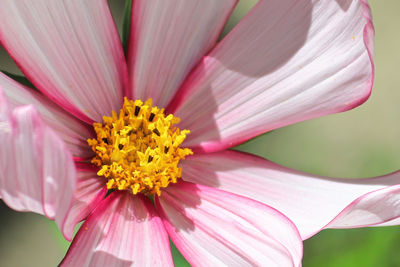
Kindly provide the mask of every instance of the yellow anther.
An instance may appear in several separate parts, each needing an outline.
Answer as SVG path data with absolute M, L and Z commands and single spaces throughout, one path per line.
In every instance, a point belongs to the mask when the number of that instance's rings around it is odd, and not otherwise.
M 161 189 L 166 187 L 171 183 L 176 183 L 181 176 L 182 170 L 177 166 L 180 160 L 193 153 L 190 149 L 179 147 L 190 131 L 174 127 L 180 120 L 171 114 L 165 116 L 164 110 L 152 106 L 152 99 L 147 100 L 144 104 L 141 100 L 132 101 L 125 98 L 122 109 L 118 112 L 113 111 L 111 117 L 103 116 L 103 124 L 94 122 L 93 126 L 97 135 L 97 139 L 88 139 L 88 144 L 97 155 L 90 161 L 97 166 L 101 167 L 97 174 L 107 178 L 107 189 L 129 190 L 134 194 L 143 193 L 149 195 L 154 194 L 161 195 Z

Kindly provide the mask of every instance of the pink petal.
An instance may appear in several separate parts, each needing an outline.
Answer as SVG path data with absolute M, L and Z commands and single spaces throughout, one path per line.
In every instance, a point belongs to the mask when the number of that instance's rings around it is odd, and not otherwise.
M 16 109 L 11 113 L 5 98 L 0 91 L 0 140 L 2 141 L 0 165 L 0 193 L 4 202 L 10 207 L 19 211 L 30 211 L 43 214 L 42 199 L 42 181 L 40 168 L 41 162 L 39 147 L 42 137 L 43 130 L 41 129 L 41 125 L 37 124 L 35 115 L 31 108 L 27 107 L 21 107 Z
M 349 205 L 333 220 L 325 228 L 343 228 L 372 226 L 390 221 L 399 217 L 400 215 L 400 171 L 381 178 L 381 183 L 385 185 L 385 182 L 395 185 L 384 186 L 381 188 L 368 192 L 355 200 Z
M 257 200 L 273 207 L 285 214 L 294 222 L 304 239 L 309 237 L 325 228 L 352 228 L 378 224 L 400 216 L 400 172 L 382 177 L 367 179 L 335 179 L 316 176 L 289 169 L 255 156 L 248 154 L 232 151 L 226 151 L 209 154 L 195 155 L 182 162 L 183 180 L 205 185 L 248 197 Z
M 208 0 L 180 1 L 166 0 L 162 1 L 146 0 L 133 1 L 130 39 L 129 43 L 128 64 L 131 77 L 131 86 L 135 98 L 144 99 L 153 98 L 154 103 L 161 107 L 165 107 L 174 95 L 176 91 L 190 71 L 215 44 L 220 33 L 237 0 Z
M 61 140 L 49 127 L 44 124 L 36 110 L 31 106 L 20 106 L 11 111 L 5 98 L 0 89 L 0 140 L 2 140 L 2 147 L 0 151 L 0 194 L 7 205 L 12 208 L 19 211 L 30 211 L 46 215 L 49 219 L 54 219 L 61 228 L 62 223 L 67 215 L 72 202 L 72 198 L 75 187 L 75 169 L 72 157 Z
M 44 214 L 49 218 L 56 221 L 57 225 L 61 227 L 68 214 L 71 207 L 76 184 L 76 172 L 74 162 L 71 155 L 64 145 L 63 141 L 59 138 L 55 132 L 47 128 L 48 130 L 43 131 L 42 141 L 38 144 L 42 150 L 42 164 L 41 168 L 42 184 L 42 197 Z M 20 157 L 16 156 L 17 162 Z M 25 179 L 30 176 L 24 176 Z M 40 116 L 37 113 L 36 116 Z
M 86 218 L 101 201 L 105 196 L 108 191 L 106 185 L 105 187 L 106 180 L 102 177 L 97 176 L 97 169 L 92 166 L 94 165 L 83 163 L 77 163 L 77 182 L 76 189 L 74 195 L 74 199 L 71 208 L 65 221 L 64 221 L 62 230 L 65 237 L 70 241 L 71 241 L 73 237 L 73 233 L 75 225 Z
M 88 145 L 86 140 L 94 135 L 88 125 L 72 116 L 56 105 L 46 97 L 32 89 L 22 85 L 0 72 L 0 87 L 7 98 L 12 109 L 22 105 L 32 104 L 37 109 L 46 125 L 50 126 L 60 137 L 64 141 L 68 148 L 75 157 L 86 158 L 92 157 L 93 153 Z
M 400 217 L 398 217 L 398 218 L 391 220 L 381 224 L 375 225 L 376 226 L 391 226 L 400 225 Z
M 89 266 L 111 266 L 115 267 L 140 266 L 173 266 L 168 237 L 161 220 L 155 212 L 154 208 L 149 200 L 142 196 L 138 197 L 126 192 L 116 191 L 104 200 L 98 206 L 81 227 L 69 249 L 69 250 L 60 266 L 78 266 L 82 267 Z
M 180 127 L 192 130 L 184 144 L 202 151 L 216 151 L 238 144 L 262 133 L 300 121 L 350 109 L 361 104 L 369 97 L 373 79 L 373 65 L 372 60 L 374 32 L 368 5 L 362 0 L 327 1 L 291 0 L 273 1 L 261 0 L 236 28 L 214 49 L 190 75 L 168 111 L 181 118 Z
M 110 114 L 112 110 L 119 110 L 127 77 L 126 65 L 120 40 L 106 0 L 93 0 L 85 1 L 75 0 L 67 1 L 37 0 L 33 1 L 25 0 L 16 1 L 12 0 L 3 0 L 0 9 L 0 41 L 20 67 L 24 73 L 36 87 L 65 109 L 85 121 L 101 121 L 103 115 Z
M 160 198 L 156 198 L 156 206 L 160 213 L 171 239 L 191 265 L 198 266 L 301 266 L 302 243 L 296 227 L 285 216 L 273 209 L 259 202 L 233 194 L 208 187 L 192 184 L 183 181 L 164 190 Z

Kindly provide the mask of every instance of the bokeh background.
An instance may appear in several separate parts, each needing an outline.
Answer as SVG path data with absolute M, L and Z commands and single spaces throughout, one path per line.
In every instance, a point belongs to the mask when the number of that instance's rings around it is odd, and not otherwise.
M 362 106 L 350 111 L 304 122 L 277 130 L 259 137 L 238 147 L 238 149 L 256 154 L 285 166 L 315 174 L 336 177 L 356 178 L 378 176 L 400 169 L 400 127 L 399 122 L 400 104 L 400 0 L 370 0 L 376 32 L 376 43 L 375 56 L 376 76 L 374 88 L 370 99 Z M 304 267 L 337 266 L 361 266 L 366 267 L 385 266 L 400 266 L 400 227 L 388 227 L 345 230 L 325 230 L 305 242 L 304 257 Z M 28 213 L 18 213 L 8 209 L 0 200 L 0 266 L 8 267 L 29 266 L 57 266 L 63 257 L 69 245 L 63 238 L 54 223 L 39 215 Z M 224 35 L 246 14 L 257 1 L 253 0 L 241 0 L 224 31 Z M 5 52 L 0 48 L 0 69 L 19 74 L 19 70 Z M 110 5 L 117 25 L 121 26 L 124 0 L 109 0 Z M 173 250 L 177 266 L 189 266 L 174 248 Z

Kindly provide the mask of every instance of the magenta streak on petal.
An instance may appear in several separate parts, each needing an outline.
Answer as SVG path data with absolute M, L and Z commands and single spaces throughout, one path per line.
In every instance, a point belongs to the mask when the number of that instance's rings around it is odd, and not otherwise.
M 48 93 L 46 91 L 44 88 L 39 87 L 39 83 L 35 77 L 34 75 L 30 75 L 28 68 L 25 68 L 23 64 L 18 60 L 15 57 L 9 50 L 6 45 L 4 45 L 2 40 L 1 31 L 0 34 L 0 43 L 1 45 L 6 51 L 14 61 L 23 74 L 34 84 L 38 87 L 38 88 L 46 97 L 59 106 L 62 107 L 69 113 L 75 117 L 88 124 L 93 124 L 94 121 L 91 119 L 72 104 L 69 102 L 65 100 L 62 101 L 57 99 Z
M 208 0 L 182 1 L 166 0 L 162 1 L 144 0 L 133 1 L 132 10 L 132 16 L 130 37 L 128 47 L 128 63 L 131 82 L 132 94 L 135 98 L 145 100 L 152 97 L 155 105 L 165 107 L 174 95 L 181 84 L 190 71 L 215 44 L 228 18 L 238 0 Z
M 93 153 L 89 148 L 86 140 L 94 135 L 93 128 L 74 117 L 66 112 L 40 93 L 19 83 L 0 72 L 0 86 L 8 101 L 11 109 L 21 106 L 30 104 L 34 106 L 40 114 L 44 122 L 56 132 L 65 143 L 73 155 L 85 158 L 93 157 Z
M 109 10 L 107 1 L 103 0 L 73 1 L 53 1 L 45 0 L 29 1 L 25 0 L 17 1 L 4 0 L 0 8 L 0 41 L 21 68 L 24 74 L 31 80 L 34 85 L 56 103 L 85 122 L 101 121 L 103 115 L 107 115 L 113 110 L 118 110 L 121 106 L 127 83 L 127 68 L 119 36 Z

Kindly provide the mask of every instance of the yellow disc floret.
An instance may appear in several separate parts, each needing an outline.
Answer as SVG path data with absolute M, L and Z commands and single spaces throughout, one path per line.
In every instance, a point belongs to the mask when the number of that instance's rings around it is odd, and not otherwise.
M 101 167 L 97 174 L 108 179 L 107 189 L 130 190 L 133 194 L 142 193 L 149 195 L 154 194 L 161 195 L 160 189 L 166 187 L 171 183 L 176 183 L 181 176 L 182 170 L 177 166 L 180 160 L 193 153 L 190 149 L 179 147 L 190 131 L 174 127 L 180 120 L 171 114 L 166 116 L 163 109 L 152 106 L 152 99 L 147 100 L 144 104 L 141 100 L 132 101 L 125 98 L 123 106 L 119 113 L 112 111 L 112 117 L 103 116 L 104 123 L 93 123 L 94 128 L 98 139 L 88 139 L 88 143 L 96 154 L 91 162 L 97 166 Z

